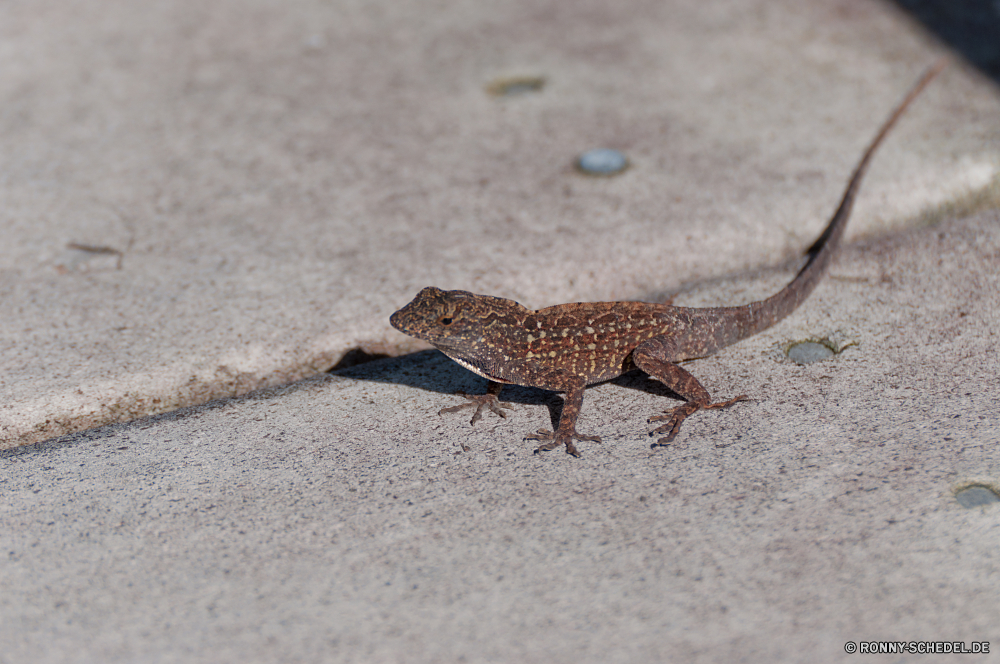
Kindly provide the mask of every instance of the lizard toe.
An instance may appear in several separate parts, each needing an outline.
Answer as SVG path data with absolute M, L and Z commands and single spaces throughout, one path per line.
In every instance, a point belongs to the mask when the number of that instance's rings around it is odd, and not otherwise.
M 708 404 L 701 406 L 702 409 L 709 409 L 726 408 L 738 402 L 749 400 L 749 395 L 743 394 L 723 402 L 719 402 Z
M 565 445 L 565 452 L 579 459 L 581 455 L 570 439 L 562 440 L 555 438 L 549 442 L 543 444 L 536 448 L 533 453 L 538 454 L 542 452 L 553 450 Z
M 651 436 L 667 432 L 666 436 L 659 438 L 653 447 L 670 444 L 675 438 L 679 432 L 682 424 L 687 417 L 703 407 L 703 406 L 695 402 L 688 402 L 674 408 L 665 415 L 654 416 L 649 419 L 650 422 L 667 420 L 667 423 L 654 429 L 648 433 Z
M 558 434 L 546 429 L 540 429 L 535 433 L 526 435 L 524 439 L 529 440 L 547 441 L 540 445 L 534 451 L 535 454 L 546 451 L 549 451 L 564 446 L 567 453 L 579 458 L 581 455 L 575 446 L 573 440 L 587 441 L 601 443 L 601 439 L 599 436 L 580 434 L 574 431 L 568 435 Z
M 462 392 L 458 392 L 457 394 L 466 398 L 468 402 L 455 406 L 442 409 L 439 411 L 439 415 L 455 412 L 475 407 L 475 411 L 469 425 L 473 425 L 482 418 L 483 410 L 488 409 L 502 418 L 506 418 L 506 414 L 500 409 L 513 410 L 512 404 L 505 402 L 500 402 L 495 394 L 473 395 Z

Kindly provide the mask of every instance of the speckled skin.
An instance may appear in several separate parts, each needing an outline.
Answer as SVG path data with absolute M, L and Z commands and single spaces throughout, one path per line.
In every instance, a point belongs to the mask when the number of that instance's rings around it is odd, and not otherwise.
M 809 261 L 789 284 L 771 298 L 741 306 L 716 308 L 688 308 L 641 302 L 607 302 L 562 304 L 533 312 L 514 301 L 466 292 L 424 288 L 413 301 L 392 315 L 390 323 L 404 333 L 428 341 L 464 367 L 490 380 L 486 395 L 469 397 L 470 403 L 442 410 L 447 413 L 475 405 L 474 424 L 485 407 L 503 417 L 498 396 L 503 384 L 509 383 L 565 392 L 565 402 L 556 432 L 541 430 L 527 438 L 543 441 L 536 452 L 564 446 L 569 455 L 579 456 L 573 440 L 601 441 L 598 437 L 577 433 L 576 426 L 586 386 L 614 378 L 637 366 L 685 399 L 685 403 L 648 421 L 668 421 L 649 434 L 668 433 L 655 444 L 666 445 L 675 438 L 685 418 L 698 410 L 724 407 L 746 398 L 745 394 L 714 404 L 704 386 L 675 362 L 705 356 L 766 329 L 794 311 L 815 288 L 828 267 L 846 227 L 859 188 L 874 151 L 908 106 L 944 65 L 943 61 L 926 73 L 888 119 L 863 156 L 849 182 L 840 205 L 822 235 L 809 250 Z

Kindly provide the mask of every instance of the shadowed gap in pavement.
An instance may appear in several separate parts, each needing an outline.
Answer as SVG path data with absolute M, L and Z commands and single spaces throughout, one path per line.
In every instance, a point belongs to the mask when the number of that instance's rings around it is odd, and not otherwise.
M 892 0 L 899 6 L 920 22 L 932 33 L 995 81 L 1000 83 L 1000 0 Z

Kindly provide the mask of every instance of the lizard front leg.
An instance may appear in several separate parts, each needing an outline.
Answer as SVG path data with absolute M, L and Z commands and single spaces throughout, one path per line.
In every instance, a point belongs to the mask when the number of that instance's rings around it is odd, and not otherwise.
M 633 353 L 633 362 L 652 377 L 662 382 L 675 393 L 685 399 L 685 403 L 668 411 L 663 415 L 651 416 L 648 421 L 653 422 L 667 420 L 667 423 L 650 432 L 650 436 L 661 433 L 668 432 L 666 436 L 659 438 L 653 446 L 666 445 L 673 441 L 686 418 L 699 410 L 722 408 L 747 399 L 747 395 L 741 395 L 726 401 L 713 403 L 708 392 L 692 374 L 674 363 L 678 355 L 674 344 L 666 336 L 652 338 L 636 347 Z
M 534 453 L 555 449 L 564 445 L 567 453 L 577 457 L 581 456 L 572 440 L 602 442 L 599 436 L 581 434 L 576 431 L 576 422 L 581 411 L 586 383 L 583 378 L 576 378 L 571 386 L 565 388 L 564 404 L 556 431 L 540 430 L 534 434 L 530 434 L 524 437 L 530 440 L 548 441 L 538 447 Z
M 486 408 L 502 418 L 507 416 L 501 409 L 514 410 L 509 403 L 500 402 L 498 398 L 503 387 L 502 383 L 489 380 L 486 395 L 473 395 L 462 392 L 457 393 L 467 398 L 468 402 L 457 406 L 440 409 L 439 414 L 455 412 L 469 408 L 475 407 L 476 409 L 470 422 L 471 426 L 482 418 L 482 411 Z

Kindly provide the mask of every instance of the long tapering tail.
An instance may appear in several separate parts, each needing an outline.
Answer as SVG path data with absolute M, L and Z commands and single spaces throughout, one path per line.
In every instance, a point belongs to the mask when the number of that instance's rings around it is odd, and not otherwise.
M 701 328 L 699 318 L 710 324 L 717 338 L 700 350 L 708 354 L 768 328 L 792 313 L 812 292 L 826 271 L 835 253 L 848 222 L 860 186 L 874 153 L 908 107 L 938 73 L 947 66 L 949 59 L 943 58 L 926 71 L 886 121 L 865 152 L 849 181 L 840 204 L 824 231 L 808 250 L 809 260 L 792 281 L 776 294 L 764 300 L 741 306 L 691 310 L 694 327 Z M 718 326 L 720 314 L 730 321 L 730 325 Z

